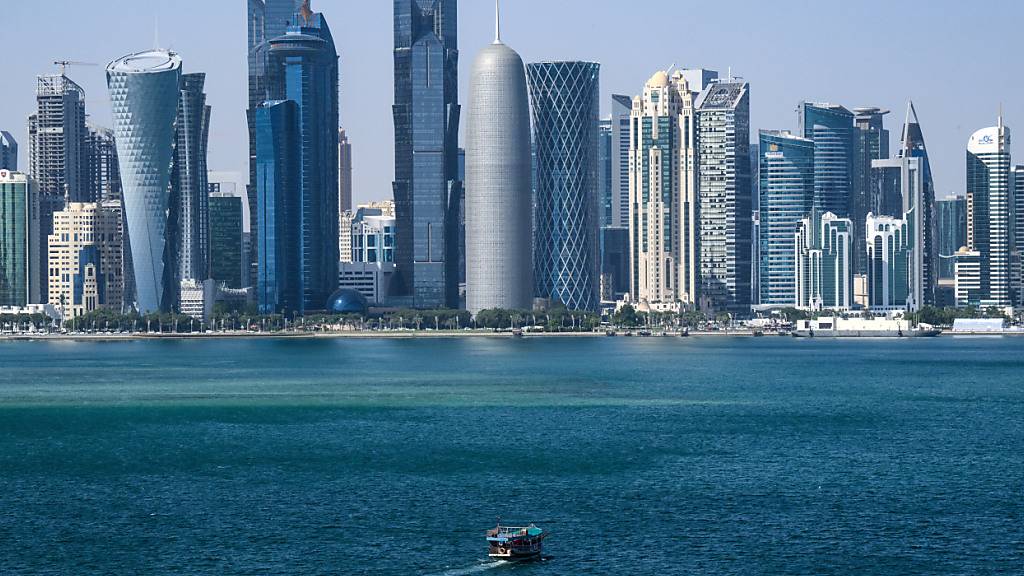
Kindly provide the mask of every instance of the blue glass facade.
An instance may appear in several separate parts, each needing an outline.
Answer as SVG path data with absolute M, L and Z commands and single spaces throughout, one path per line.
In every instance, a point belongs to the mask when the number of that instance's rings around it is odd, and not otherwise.
M 534 139 L 536 150 L 536 192 L 534 218 L 534 265 L 535 295 L 574 310 L 596 310 L 600 300 L 599 264 L 600 252 L 598 199 L 599 169 L 599 64 L 588 62 L 551 62 L 527 65 L 527 75 L 532 104 Z
M 286 221 L 296 227 L 289 253 L 297 260 L 298 274 L 288 292 L 302 295 L 297 302 L 288 304 L 287 309 L 301 314 L 311 310 L 322 310 L 337 285 L 338 239 L 338 59 L 331 33 L 322 14 L 300 14 L 295 16 L 303 25 L 289 27 L 286 34 L 269 41 L 269 58 L 271 72 L 268 77 L 268 94 L 276 101 L 292 101 L 296 107 L 293 128 L 297 136 L 294 183 L 289 203 L 294 209 Z M 259 150 L 261 132 L 257 132 L 257 146 Z M 262 163 L 257 149 L 257 165 Z
M 761 131 L 759 139 L 760 158 L 759 162 L 760 224 L 759 255 L 760 304 L 768 306 L 794 306 L 797 301 L 795 235 L 802 220 L 810 214 L 813 208 L 815 176 L 815 142 L 784 132 Z
M 257 300 L 260 311 L 264 313 L 275 313 L 284 310 L 300 310 L 302 305 L 299 276 L 299 197 L 298 193 L 299 157 L 298 108 L 294 101 L 267 101 L 256 110 L 257 174 L 257 202 L 258 240 L 255 251 L 258 257 Z
M 461 109 L 458 100 L 457 0 L 394 0 L 394 87 L 395 168 L 394 195 L 396 204 L 398 277 L 392 282 L 392 291 L 409 298 L 409 305 L 419 308 L 459 307 L 458 285 L 460 274 L 460 216 L 463 193 L 459 170 L 458 135 Z
M 962 197 L 936 201 L 936 211 L 938 235 L 938 247 L 939 255 L 938 278 L 945 279 L 955 279 L 955 255 L 962 248 L 967 246 L 967 199 Z
M 851 214 L 853 193 L 854 139 L 854 114 L 844 107 L 830 104 L 801 103 L 799 111 L 802 136 L 815 142 L 815 191 L 814 208 L 822 212 L 831 212 L 841 217 L 847 217 Z

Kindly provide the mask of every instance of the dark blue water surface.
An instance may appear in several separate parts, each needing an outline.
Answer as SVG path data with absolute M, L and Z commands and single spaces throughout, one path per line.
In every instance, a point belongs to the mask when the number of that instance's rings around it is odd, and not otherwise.
M 1024 574 L 1024 339 L 946 339 L 886 341 L 797 341 L 783 338 L 600 339 L 316 340 L 0 344 L 0 574 L 365 574 L 372 575 L 547 574 L 816 574 L 871 575 Z M 516 566 L 487 560 L 483 533 L 497 518 L 539 524 L 552 532 L 545 562 Z

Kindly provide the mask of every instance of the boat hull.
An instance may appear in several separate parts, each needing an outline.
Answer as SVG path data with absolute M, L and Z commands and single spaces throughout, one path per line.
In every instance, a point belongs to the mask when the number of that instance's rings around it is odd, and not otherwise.
M 942 331 L 936 330 L 914 330 L 902 332 L 896 332 L 885 330 L 836 331 L 826 331 L 798 330 L 793 332 L 793 336 L 799 338 L 911 338 L 936 337 L 940 335 Z

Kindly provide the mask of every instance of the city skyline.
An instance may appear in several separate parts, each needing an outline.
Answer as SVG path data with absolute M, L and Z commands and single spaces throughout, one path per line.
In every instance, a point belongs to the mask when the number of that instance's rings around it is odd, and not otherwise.
M 901 111 L 912 98 L 927 127 L 938 198 L 966 190 L 962 145 L 977 128 L 990 125 L 1001 100 L 1005 101 L 1006 125 L 1014 126 L 1016 109 L 1010 98 L 1019 80 L 999 72 L 998 61 L 973 61 L 958 53 L 982 24 L 991 31 L 989 51 L 1011 52 L 1019 46 L 1007 23 L 1024 9 L 1010 2 L 999 2 L 1006 17 L 993 21 L 958 4 L 941 2 L 944 14 L 952 10 L 956 17 L 939 20 L 909 6 L 884 9 L 879 1 L 857 10 L 840 6 L 820 6 L 812 17 L 794 6 L 748 6 L 734 16 L 733 26 L 744 30 L 751 41 L 732 46 L 699 41 L 721 31 L 716 27 L 699 27 L 685 47 L 652 33 L 653 46 L 639 51 L 626 40 L 607 42 L 599 34 L 614 31 L 607 18 L 615 4 L 598 0 L 582 12 L 574 1 L 551 7 L 532 0 L 525 0 L 503 7 L 510 39 L 519 49 L 525 62 L 578 58 L 602 62 L 601 115 L 609 114 L 612 93 L 638 95 L 649 75 L 670 65 L 732 70 L 754 86 L 759 96 L 752 101 L 751 128 L 798 129 L 793 111 L 802 100 L 833 102 L 851 108 L 870 105 Z M 0 127 L 26 143 L 26 118 L 32 111 L 35 76 L 55 73 L 54 60 L 67 59 L 98 63 L 95 67 L 69 67 L 68 76 L 84 87 L 91 123 L 110 127 L 110 106 L 103 87 L 102 67 L 115 57 L 154 44 L 155 19 L 159 19 L 159 43 L 178 51 L 190 64 L 190 69 L 208 71 L 208 93 L 216 114 L 211 125 L 210 169 L 236 173 L 243 182 L 247 171 L 244 5 L 202 6 L 204 19 L 190 19 L 192 1 L 141 6 L 119 0 L 101 6 L 83 6 L 59 0 L 50 8 L 62 16 L 51 21 L 71 30 L 5 67 L 10 87 L 0 95 Z M 390 183 L 393 178 L 390 99 L 378 98 L 392 86 L 390 34 L 393 6 L 383 2 L 351 8 L 337 0 L 317 0 L 313 8 L 334 20 L 342 71 L 342 123 L 353 141 L 355 203 L 390 197 Z M 797 40 L 788 40 L 763 22 L 789 22 L 795 30 L 813 17 L 855 18 L 877 5 L 878 20 L 872 45 L 857 44 L 854 32 L 840 31 L 832 46 L 806 55 Z M 489 2 L 461 3 L 459 19 L 461 52 L 471 54 L 488 44 L 493 7 Z M 970 64 L 973 77 L 986 77 L 990 89 L 963 107 L 963 90 L 947 90 L 949 71 Z M 886 55 L 899 50 L 909 39 L 918 53 L 931 54 L 910 72 L 887 64 Z M 114 17 L 125 23 L 118 35 L 97 44 L 74 32 L 75 25 L 90 30 Z M 686 7 L 687 20 L 715 22 L 710 7 Z M 664 2 L 666 30 L 684 16 L 684 8 Z M 460 62 L 460 98 L 467 96 L 468 58 Z M 751 47 L 771 36 L 775 54 L 769 57 Z M 626 29 L 635 16 L 619 14 L 615 29 Z M 28 6 L 10 6 L 16 22 Z M 533 21 L 542 5 L 551 19 Z M 570 13 L 574 18 L 570 34 L 565 34 L 564 23 Z M 907 27 L 908 18 L 923 20 L 928 25 Z M 12 30 L 14 42 L 30 31 Z M 836 57 L 850 66 L 825 65 Z M 898 137 L 890 118 L 887 124 L 893 138 Z M 24 164 L 27 146 L 19 147 Z

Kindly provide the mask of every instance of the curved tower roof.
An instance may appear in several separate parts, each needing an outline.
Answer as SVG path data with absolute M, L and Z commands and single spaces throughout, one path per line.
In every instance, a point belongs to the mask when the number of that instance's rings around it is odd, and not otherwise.
M 472 66 L 470 96 L 466 136 L 466 234 L 467 308 L 474 313 L 484 309 L 498 308 L 523 310 L 532 308 L 532 229 L 530 121 L 525 70 L 521 57 L 497 38 L 495 43 L 482 49 Z
M 165 308 L 173 274 L 167 240 L 170 174 L 181 77 L 181 59 L 174 52 L 155 50 L 126 56 L 110 63 L 107 68 L 107 82 L 111 98 L 115 139 L 120 165 L 124 203 L 138 311 L 145 313 L 157 311 Z

